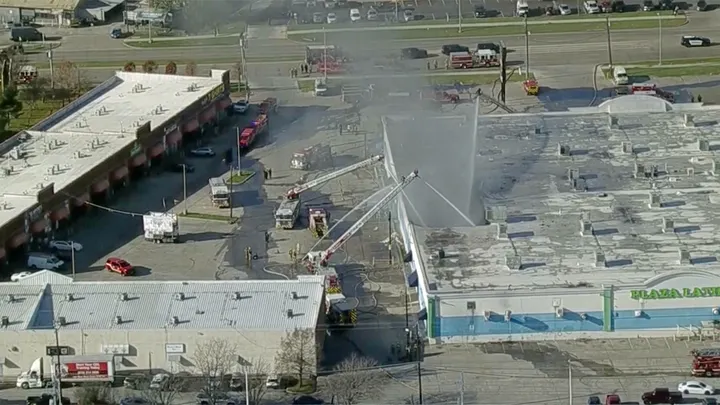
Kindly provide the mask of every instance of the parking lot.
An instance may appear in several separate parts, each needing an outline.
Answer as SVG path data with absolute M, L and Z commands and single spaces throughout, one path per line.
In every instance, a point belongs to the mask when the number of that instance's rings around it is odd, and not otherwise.
M 334 13 L 337 18 L 333 23 L 328 23 L 325 17 L 316 24 L 333 24 L 350 23 L 350 8 L 359 8 L 361 16 L 361 21 L 368 21 L 368 10 L 373 9 L 378 12 L 377 23 L 401 23 L 405 22 L 403 11 L 409 8 L 413 13 L 413 20 L 447 21 L 451 23 L 456 22 L 459 14 L 469 22 L 476 19 L 475 14 L 476 7 L 481 6 L 485 8 L 487 17 L 511 17 L 515 14 L 516 1 L 512 0 L 407 0 L 396 2 L 360 1 L 351 1 L 341 7 L 326 8 L 323 2 L 310 3 L 311 7 L 294 5 L 290 7 L 292 13 L 297 13 L 297 24 L 313 24 L 313 13 L 319 13 L 325 16 L 330 13 Z M 531 17 L 542 16 L 545 8 L 555 3 L 560 4 L 565 3 L 573 10 L 573 14 L 577 13 L 578 7 L 582 8 L 581 2 L 576 0 L 529 0 L 528 4 L 531 11 Z M 642 0 L 624 1 L 630 11 L 636 11 L 642 3 Z M 477 20 L 486 21 L 483 17 Z

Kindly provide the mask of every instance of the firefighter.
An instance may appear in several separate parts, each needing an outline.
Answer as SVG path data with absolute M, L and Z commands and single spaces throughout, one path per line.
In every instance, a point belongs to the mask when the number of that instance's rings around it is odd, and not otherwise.
M 435 60 L 434 61 L 434 69 L 437 70 L 438 68 L 438 63 L 437 59 Z
M 431 69 L 430 62 L 431 61 L 427 61 L 427 70 L 430 70 Z
M 701 95 L 698 95 L 697 99 L 698 103 L 702 103 L 703 98 L 702 97 Z
M 268 175 L 269 179 L 272 179 L 272 168 L 268 168 L 267 171 L 268 171 Z

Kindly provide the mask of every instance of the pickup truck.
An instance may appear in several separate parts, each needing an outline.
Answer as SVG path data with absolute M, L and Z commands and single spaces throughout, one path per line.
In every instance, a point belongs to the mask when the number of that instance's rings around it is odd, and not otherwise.
M 682 395 L 680 392 L 672 391 L 666 388 L 657 388 L 653 391 L 649 392 L 645 392 L 642 396 L 642 400 L 645 405 L 658 404 L 669 404 L 674 405 L 682 402 Z

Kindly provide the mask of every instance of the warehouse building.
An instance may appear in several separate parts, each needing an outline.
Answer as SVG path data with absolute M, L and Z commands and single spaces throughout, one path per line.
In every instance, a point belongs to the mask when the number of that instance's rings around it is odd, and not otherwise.
M 9 22 L 50 26 L 59 26 L 64 27 L 75 26 L 81 21 L 110 21 L 115 15 L 120 16 L 125 0 L 0 0 L 0 21 L 5 23 Z
M 399 206 L 400 227 L 411 262 L 408 277 L 409 286 L 417 287 L 424 329 L 430 342 L 495 341 L 704 334 L 716 335 L 720 316 L 720 266 L 717 248 L 720 224 L 716 213 L 720 207 L 720 129 L 717 118 L 720 107 L 695 104 L 671 104 L 652 96 L 633 95 L 616 98 L 594 107 L 536 114 L 487 115 L 467 120 L 457 116 L 443 119 L 388 117 L 384 120 L 389 173 L 396 177 L 417 167 L 428 186 L 416 181 Z
M 228 71 L 213 70 L 210 77 L 199 77 L 129 72 L 118 72 L 108 80 L 27 131 L 21 132 L 0 144 L 0 258 L 7 260 L 23 258 L 28 247 L 53 235 L 89 208 L 86 201 L 103 204 L 120 188 L 143 177 L 154 167 L 161 167 L 164 156 L 177 152 L 183 143 L 214 133 L 225 120 L 227 109 L 231 106 Z
M 197 345 L 212 338 L 224 339 L 237 344 L 239 367 L 243 361 L 260 360 L 274 366 L 281 339 L 288 331 L 309 329 L 316 330 L 318 357 L 324 337 L 320 315 L 324 316 L 323 279 L 319 276 L 301 276 L 294 280 L 155 282 L 73 282 L 71 278 L 48 271 L 41 271 L 17 283 L 0 283 L 0 378 L 10 379 L 27 370 L 36 359 L 43 358 L 50 365 L 47 353 L 58 347 L 64 356 L 105 357 L 114 359 L 116 375 L 141 370 L 163 370 L 171 372 L 194 372 L 194 351 Z

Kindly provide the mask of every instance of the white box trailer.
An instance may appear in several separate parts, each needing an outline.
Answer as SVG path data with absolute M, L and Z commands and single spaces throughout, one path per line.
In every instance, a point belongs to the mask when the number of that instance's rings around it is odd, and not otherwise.
M 215 207 L 224 208 L 230 208 L 230 195 L 231 191 L 224 179 L 220 178 L 210 178 L 209 181 L 211 201 Z
M 157 212 L 149 212 L 143 216 L 144 238 L 149 241 L 152 241 L 156 243 L 177 243 L 179 240 L 179 230 L 177 214 Z

